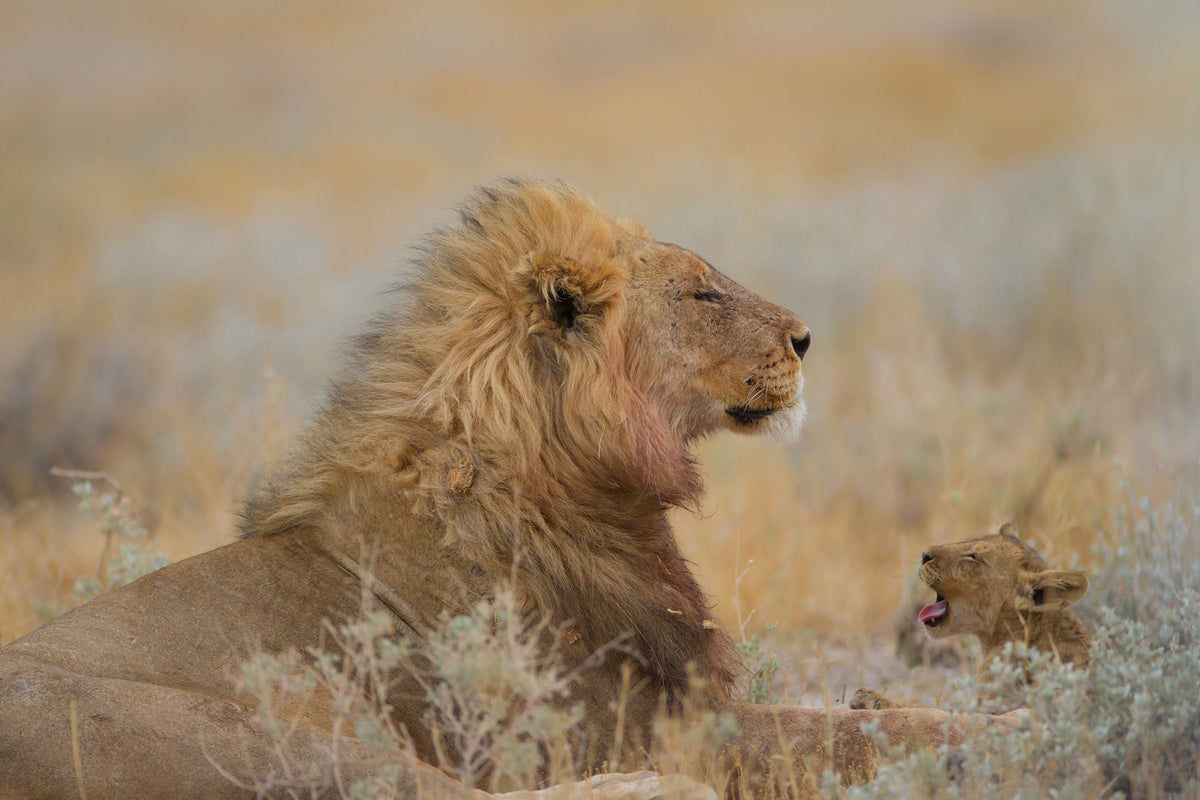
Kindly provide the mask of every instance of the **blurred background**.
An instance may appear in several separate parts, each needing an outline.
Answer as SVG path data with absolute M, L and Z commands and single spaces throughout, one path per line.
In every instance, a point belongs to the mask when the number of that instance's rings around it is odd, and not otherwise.
M 723 438 L 700 449 L 710 489 L 702 514 L 676 516 L 682 542 L 728 625 L 755 632 L 772 619 L 799 675 L 833 642 L 884 651 L 915 560 L 924 545 L 962 538 L 1011 518 L 1053 564 L 1082 560 L 1128 491 L 1160 498 L 1200 489 L 1200 8 L 1189 0 L 822 2 L 396 2 L 50 0 L 0 3 L 0 642 L 8 642 L 76 603 L 75 579 L 94 572 L 104 541 L 54 467 L 106 471 L 119 479 L 159 549 L 177 559 L 232 540 L 235 505 L 257 471 L 279 455 L 320 399 L 345 340 L 381 303 L 380 291 L 402 274 L 412 245 L 476 185 L 508 174 L 561 176 L 617 214 L 645 220 L 654 235 L 696 250 L 737 281 L 796 312 L 814 331 L 806 369 L 811 418 L 800 445 Z

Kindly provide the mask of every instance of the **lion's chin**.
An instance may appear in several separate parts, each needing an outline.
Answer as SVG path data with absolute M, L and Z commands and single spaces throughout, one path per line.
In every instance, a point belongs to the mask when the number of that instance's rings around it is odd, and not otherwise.
M 793 442 L 799 440 L 806 414 L 806 403 L 798 397 L 791 405 L 785 407 L 768 419 L 765 433 L 782 442 Z

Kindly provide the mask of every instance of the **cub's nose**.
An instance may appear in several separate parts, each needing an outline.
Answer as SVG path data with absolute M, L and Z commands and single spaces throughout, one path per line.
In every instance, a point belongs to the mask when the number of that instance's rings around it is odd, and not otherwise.
M 927 552 L 923 552 L 921 558 L 921 563 L 924 564 L 932 560 L 933 557 Z
M 805 330 L 801 336 L 792 336 L 791 341 L 792 349 L 802 361 L 809 348 L 811 338 L 809 330 Z

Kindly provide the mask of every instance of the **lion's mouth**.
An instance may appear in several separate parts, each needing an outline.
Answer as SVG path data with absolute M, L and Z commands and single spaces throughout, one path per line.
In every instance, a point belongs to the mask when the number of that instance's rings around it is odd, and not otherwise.
M 754 409 L 743 407 L 729 407 L 725 409 L 725 413 L 739 423 L 748 425 L 767 418 L 780 409 L 776 408 Z
M 928 628 L 933 628 L 943 623 L 948 617 L 950 612 L 948 601 L 939 593 L 937 593 L 935 603 L 927 605 L 921 609 L 918 615 L 918 621 L 923 624 Z

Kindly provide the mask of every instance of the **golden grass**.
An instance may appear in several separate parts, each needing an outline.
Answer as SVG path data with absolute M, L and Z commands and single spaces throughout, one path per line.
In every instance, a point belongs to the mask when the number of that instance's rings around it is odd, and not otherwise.
M 230 6 L 131 2 L 42 13 L 36 3 L 0 8 L 3 55 L 19 68 L 0 104 L 0 448 L 0 642 L 8 642 L 73 604 L 73 579 L 94 570 L 101 541 L 72 510 L 68 488 L 43 477 L 51 464 L 116 473 L 147 512 L 161 548 L 180 558 L 230 540 L 235 503 L 260 465 L 298 428 L 336 361 L 336 343 L 377 305 L 370 290 L 386 281 L 415 237 L 472 185 L 512 171 L 562 174 L 620 212 L 645 216 L 654 231 L 708 252 L 729 275 L 786 303 L 816 328 L 806 369 L 812 417 L 801 446 L 724 439 L 701 448 L 710 488 L 702 515 L 676 515 L 681 538 L 728 624 L 736 574 L 755 560 L 739 589 L 742 607 L 788 628 L 874 634 L 886 628 L 920 548 L 1014 517 L 1052 562 L 1085 553 L 1126 475 L 1154 495 L 1196 480 L 1197 337 L 1186 290 L 1197 288 L 1197 252 L 1185 229 L 1156 227 L 1176 206 L 1107 234 L 1163 193 L 1155 183 L 1188 158 L 1200 64 L 1194 29 L 1159 23 L 1157 47 L 1124 35 L 1122 19 L 1084 5 L 932 2 L 917 23 L 879 4 L 526 4 L 522 11 L 463 17 L 391 3 L 290 3 L 287 17 Z M 1077 229 L 1062 258 L 1014 279 L 1021 308 L 971 293 L 968 281 L 944 297 L 934 263 L 943 237 L 979 245 L 956 269 L 976 271 L 985 294 L 1022 265 L 1021 220 Z M 1014 221 L 1008 236 L 941 229 L 939 215 L 911 209 L 997 190 L 1011 175 L 1018 188 L 982 202 L 981 217 L 1007 218 L 1027 203 L 1042 208 Z M 820 233 L 806 214 L 832 207 L 825 243 L 782 242 L 792 228 Z M 897 248 L 862 249 L 881 230 Z M 904 266 L 913 252 L 932 263 L 923 273 Z

